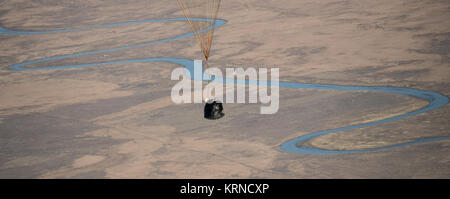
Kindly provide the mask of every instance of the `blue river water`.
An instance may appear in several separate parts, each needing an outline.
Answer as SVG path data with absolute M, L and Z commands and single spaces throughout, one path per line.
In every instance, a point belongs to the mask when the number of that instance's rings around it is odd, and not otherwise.
M 307 154 L 339 154 L 363 152 L 367 152 L 402 147 L 414 144 L 424 143 L 450 139 L 450 136 L 429 138 L 425 138 L 409 142 L 386 146 L 356 150 L 331 150 L 301 146 L 301 144 L 314 138 L 328 134 L 341 132 L 347 130 L 371 126 L 402 119 L 433 110 L 437 109 L 449 103 L 449 98 L 437 92 L 406 88 L 390 87 L 352 86 L 347 86 L 320 84 L 308 84 L 296 82 L 279 82 L 277 86 L 287 88 L 302 88 L 322 90 L 339 90 L 362 91 L 384 92 L 411 96 L 429 101 L 428 105 L 417 110 L 400 115 L 380 120 L 332 129 L 315 132 L 292 139 L 284 143 L 280 147 L 281 150 L 288 152 Z M 145 42 L 138 44 L 113 48 L 83 52 L 34 60 L 12 65 L 8 67 L 11 70 L 23 71 L 38 70 L 61 69 L 75 68 L 122 63 L 165 62 L 174 63 L 183 66 L 192 74 L 194 74 L 194 60 L 179 58 L 157 58 L 135 59 L 95 63 L 72 65 L 52 66 L 35 68 L 25 67 L 33 64 L 50 61 L 91 54 L 130 49 L 169 41 L 191 36 L 193 36 L 193 33 L 186 33 L 180 35 L 160 40 Z M 11 30 L 0 27 L 0 34 L 11 34 L 15 35 L 26 34 L 52 34 L 73 31 L 84 31 L 92 29 L 127 25 L 132 24 L 149 23 L 166 22 L 185 21 L 185 18 L 173 18 L 171 19 L 163 19 L 121 22 L 117 23 L 99 25 L 80 28 L 40 31 Z M 250 82 L 247 80 L 238 80 L 237 83 L 248 84 L 259 84 L 263 83 L 269 85 L 275 84 L 269 81 L 267 82 Z M 215 29 L 227 23 L 224 19 L 216 19 Z M 220 77 L 213 81 L 229 81 Z M 196 79 L 191 75 L 191 79 L 203 81 L 205 79 Z M 195 18 L 194 20 L 207 20 L 205 19 Z

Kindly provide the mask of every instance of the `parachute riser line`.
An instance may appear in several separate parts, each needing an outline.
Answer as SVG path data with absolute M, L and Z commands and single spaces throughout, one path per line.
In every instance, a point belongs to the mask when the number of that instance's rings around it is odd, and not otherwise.
M 201 49 L 201 51 L 207 62 L 209 59 L 212 44 L 216 20 L 221 3 L 221 0 L 176 0 L 183 13 Z

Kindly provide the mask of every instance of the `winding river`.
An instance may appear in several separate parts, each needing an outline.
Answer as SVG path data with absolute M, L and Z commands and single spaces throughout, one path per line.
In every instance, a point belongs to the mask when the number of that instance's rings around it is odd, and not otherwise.
M 300 144 L 317 137 L 333 133 L 336 133 L 352 129 L 371 126 L 394 121 L 426 112 L 437 109 L 446 105 L 449 101 L 448 97 L 436 92 L 408 88 L 390 87 L 351 86 L 332 85 L 320 84 L 308 84 L 297 82 L 279 82 L 279 87 L 290 88 L 302 88 L 322 90 L 341 90 L 362 91 L 383 92 L 406 95 L 415 97 L 429 101 L 428 105 L 419 109 L 400 115 L 380 120 L 332 129 L 315 132 L 292 139 L 284 143 L 280 147 L 281 150 L 288 152 L 307 154 L 338 154 L 366 152 L 401 147 L 416 144 L 450 139 L 450 136 L 430 138 L 426 138 L 404 143 L 386 146 L 356 150 L 329 150 L 303 146 Z M 24 71 L 35 70 L 66 69 L 103 65 L 108 64 L 148 62 L 168 62 L 177 64 L 183 66 L 193 74 L 194 64 L 193 60 L 178 58 L 160 58 L 134 59 L 117 61 L 72 65 L 52 66 L 35 68 L 25 67 L 33 64 L 79 56 L 90 54 L 101 53 L 140 47 L 178 39 L 193 36 L 193 33 L 187 33 L 160 40 L 141 43 L 140 44 L 125 46 L 114 48 L 90 51 L 29 61 L 9 66 L 10 70 Z M 73 31 L 80 31 L 92 29 L 126 25 L 133 24 L 165 22 L 185 21 L 185 18 L 174 18 L 170 19 L 166 19 L 131 21 L 69 29 L 41 31 L 25 31 L 11 30 L 0 27 L 0 34 L 50 34 Z M 215 29 L 227 23 L 224 19 L 216 19 Z M 238 83 L 250 84 L 258 82 L 238 81 Z M 227 79 L 220 79 L 218 78 L 214 81 L 224 81 Z M 192 19 L 195 20 L 206 20 L 204 19 Z M 265 82 L 270 85 L 272 82 Z M 202 81 L 204 79 L 195 79 Z

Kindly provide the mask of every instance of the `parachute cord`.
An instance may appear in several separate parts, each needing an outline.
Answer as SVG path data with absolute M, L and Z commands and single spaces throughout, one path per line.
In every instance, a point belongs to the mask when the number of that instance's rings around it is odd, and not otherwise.
M 197 32 L 196 28 L 195 28 L 196 26 L 190 19 L 189 15 L 191 15 L 190 10 L 186 8 L 180 0 L 177 0 L 178 4 L 182 11 L 187 21 L 190 25 L 192 31 L 194 35 L 200 46 L 202 52 L 207 58 L 207 52 L 205 52 L 205 51 L 204 42 L 203 44 L 202 40 Z

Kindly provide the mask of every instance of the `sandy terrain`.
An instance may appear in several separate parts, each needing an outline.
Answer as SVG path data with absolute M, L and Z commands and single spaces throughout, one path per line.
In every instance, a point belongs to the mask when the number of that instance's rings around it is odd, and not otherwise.
M 170 92 L 176 81 L 170 81 L 170 74 L 178 65 L 161 62 L 114 64 L 72 69 L 21 71 L 8 70 L 9 66 L 28 61 L 95 50 L 107 49 L 163 39 L 189 32 L 186 22 L 160 22 L 154 23 L 124 25 L 79 31 L 33 35 L 0 35 L 0 178 L 450 178 L 450 140 L 427 143 L 380 151 L 339 155 L 309 155 L 283 152 L 279 146 L 287 140 L 313 132 L 383 119 L 409 112 L 428 105 L 426 101 L 403 95 L 357 91 L 326 91 L 280 88 L 280 111 L 274 115 L 259 115 L 260 104 L 225 104 L 225 117 L 216 121 L 202 119 L 203 104 L 175 105 L 170 98 Z M 210 64 L 224 68 L 226 65 L 279 67 L 281 81 L 345 85 L 390 86 L 432 90 L 450 97 L 450 2 L 446 0 L 378 0 L 224 0 L 219 15 L 228 22 L 216 31 Z M 128 21 L 184 17 L 174 0 L 94 0 L 52 1 L 0 0 L 0 27 L 15 30 L 39 31 L 82 27 Z M 326 149 L 350 150 L 391 145 L 429 137 L 450 136 L 450 105 L 442 108 L 394 122 L 322 136 L 309 141 L 306 145 Z M 201 53 L 193 36 L 176 40 L 129 49 L 85 55 L 30 65 L 31 68 L 157 57 L 201 58 Z

